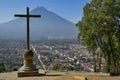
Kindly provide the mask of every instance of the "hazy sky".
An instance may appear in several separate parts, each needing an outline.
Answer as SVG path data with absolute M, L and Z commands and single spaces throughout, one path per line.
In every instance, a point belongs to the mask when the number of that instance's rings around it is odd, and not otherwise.
M 15 18 L 14 15 L 14 14 L 19 13 L 20 13 L 24 14 L 26 11 L 26 7 L 30 7 L 30 11 L 31 10 L 37 7 L 41 7 L 42 6 L 51 11 L 54 12 L 60 16 L 72 22 L 77 23 L 81 18 L 83 14 L 83 8 L 85 4 L 91 1 L 92 0 L 0 0 L 0 23 L 3 23 L 11 20 Z

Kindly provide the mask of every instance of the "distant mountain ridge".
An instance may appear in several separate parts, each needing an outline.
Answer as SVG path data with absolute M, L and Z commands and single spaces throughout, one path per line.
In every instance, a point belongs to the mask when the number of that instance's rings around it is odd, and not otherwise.
M 65 38 L 67 39 L 72 38 L 76 38 L 77 34 L 77 29 L 74 23 L 71 22 L 59 16 L 53 12 L 49 11 L 43 7 L 38 7 L 34 9 L 30 12 L 30 14 L 34 14 L 41 15 L 41 18 L 31 18 L 30 21 L 30 33 L 31 39 L 38 39 L 43 38 L 52 39 L 56 38 L 54 39 L 61 38 L 59 39 Z M 26 18 L 17 18 L 15 19 L 5 23 L 0 24 L 0 38 L 5 39 L 26 39 Z M 25 13 L 20 13 L 23 14 L 27 14 Z M 14 17 L 14 14 L 13 15 Z

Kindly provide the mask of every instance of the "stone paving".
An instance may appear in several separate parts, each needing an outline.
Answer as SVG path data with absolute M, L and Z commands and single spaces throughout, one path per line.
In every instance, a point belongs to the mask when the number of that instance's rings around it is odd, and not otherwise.
M 51 73 L 51 71 L 49 72 L 45 75 L 41 76 L 29 77 L 17 77 L 17 72 L 12 72 L 4 73 L 0 73 L 0 80 L 85 80 L 85 76 L 88 80 L 120 80 L 120 76 L 116 76 L 112 77 L 107 74 L 97 73 L 88 73 L 74 72 L 56 72 L 52 71 Z

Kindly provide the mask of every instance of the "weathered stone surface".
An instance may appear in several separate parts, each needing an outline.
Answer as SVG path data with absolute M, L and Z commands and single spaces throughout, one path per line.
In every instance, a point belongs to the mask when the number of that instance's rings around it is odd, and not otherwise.
M 25 72 L 18 72 L 18 77 L 28 77 L 39 76 L 39 73 L 36 71 L 29 71 L 31 72 L 25 71 L 27 72 L 23 71 Z
M 33 76 L 38 76 L 39 75 L 38 70 L 37 70 L 35 65 L 33 65 L 33 52 L 30 50 L 25 50 L 25 52 L 23 56 L 24 61 L 23 66 L 19 69 L 18 73 L 18 77 L 22 77 Z
M 88 80 L 86 77 L 74 76 L 76 79 L 83 80 Z
M 112 77 L 108 75 L 103 76 L 99 75 L 97 74 L 99 73 L 90 73 L 76 72 L 75 71 L 71 72 L 64 72 L 52 71 L 48 71 L 48 73 L 46 75 L 42 76 L 36 76 L 32 77 L 34 76 L 28 77 L 17 77 L 17 72 L 12 72 L 4 73 L 0 73 L 0 80 L 81 80 L 80 77 L 85 78 L 85 77 L 89 80 L 120 80 L 120 76 L 116 76 Z

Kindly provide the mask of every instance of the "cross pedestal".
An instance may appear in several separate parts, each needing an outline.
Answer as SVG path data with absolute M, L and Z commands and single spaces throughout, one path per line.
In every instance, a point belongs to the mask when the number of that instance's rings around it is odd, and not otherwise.
M 38 70 L 37 70 L 35 65 L 33 65 L 33 58 L 34 54 L 33 54 L 32 50 L 25 50 L 23 57 L 24 61 L 23 66 L 19 69 L 18 73 L 18 77 L 22 77 L 33 76 L 38 76 L 39 75 Z
M 27 6 L 27 12 L 26 10 L 27 14 L 23 15 L 24 14 L 16 14 L 15 17 L 24 17 L 28 19 L 26 19 L 27 21 L 27 50 L 25 50 L 23 57 L 24 61 L 23 66 L 19 69 L 18 73 L 18 77 L 22 77 L 33 76 L 38 76 L 39 75 L 38 70 L 37 70 L 35 65 L 33 65 L 33 58 L 34 54 L 33 54 L 32 50 L 29 49 L 29 44 L 30 46 L 29 41 L 30 43 L 30 39 L 29 36 L 30 38 L 29 29 L 29 18 L 30 18 L 34 17 L 32 18 L 38 17 L 42 17 L 39 15 L 30 15 L 29 13 L 29 9 Z

